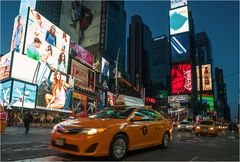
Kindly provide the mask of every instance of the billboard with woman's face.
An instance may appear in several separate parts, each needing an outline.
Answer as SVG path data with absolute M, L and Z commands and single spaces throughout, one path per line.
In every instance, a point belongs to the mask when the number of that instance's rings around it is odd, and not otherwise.
M 11 60 L 12 56 L 12 52 L 10 52 L 4 55 L 5 56 L 0 56 L 0 80 L 2 80 L 10 77 Z
M 74 82 L 74 81 L 68 74 L 67 76 L 63 74 L 60 71 L 56 70 L 50 72 L 47 80 L 45 80 L 39 85 L 37 99 L 37 108 L 40 109 L 46 109 L 50 110 L 63 112 L 67 112 L 71 113 L 72 111 L 71 100 L 72 102 L 72 97 Z
M 81 94 L 76 92 L 74 92 L 73 95 L 73 100 L 74 114 L 77 116 L 82 117 L 86 116 L 87 99 L 87 96 Z
M 176 65 L 172 65 L 171 75 L 172 87 L 172 94 L 178 94 L 191 93 L 192 91 L 192 75 L 191 64 L 180 64 Z
M 33 59 L 41 63 L 42 64 L 48 64 L 52 67 L 61 71 L 62 72 L 67 73 L 68 61 L 69 51 L 70 37 L 63 31 L 49 21 L 36 11 L 30 8 L 28 22 L 25 46 L 24 50 L 24 54 Z

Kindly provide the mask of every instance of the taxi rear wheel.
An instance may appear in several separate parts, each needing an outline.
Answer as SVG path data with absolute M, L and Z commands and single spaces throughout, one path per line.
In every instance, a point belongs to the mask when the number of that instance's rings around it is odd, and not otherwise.
M 127 152 L 128 148 L 128 145 L 126 136 L 125 136 L 121 134 L 118 134 L 120 135 L 116 135 L 113 139 L 110 147 L 110 154 L 109 156 L 110 160 L 122 160 L 125 156 Z
M 170 142 L 170 138 L 168 133 L 165 133 L 163 137 L 161 147 L 163 148 L 167 148 L 168 147 Z

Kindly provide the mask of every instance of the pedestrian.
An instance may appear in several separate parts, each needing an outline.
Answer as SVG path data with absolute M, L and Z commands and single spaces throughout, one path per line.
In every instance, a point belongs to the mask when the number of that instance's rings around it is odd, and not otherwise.
M 25 114 L 24 119 L 24 126 L 26 130 L 25 133 L 28 133 L 29 129 L 30 123 L 33 122 L 33 116 L 29 111 Z

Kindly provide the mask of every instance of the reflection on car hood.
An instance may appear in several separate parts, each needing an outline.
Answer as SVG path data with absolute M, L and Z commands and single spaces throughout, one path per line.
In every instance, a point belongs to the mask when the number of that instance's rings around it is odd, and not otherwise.
M 112 119 L 104 118 L 106 119 L 89 118 L 80 118 L 82 119 L 67 120 L 63 122 L 59 123 L 60 124 L 66 127 L 70 127 L 87 128 L 92 128 L 105 127 L 113 125 L 120 124 L 126 121 L 124 120 L 126 119 Z

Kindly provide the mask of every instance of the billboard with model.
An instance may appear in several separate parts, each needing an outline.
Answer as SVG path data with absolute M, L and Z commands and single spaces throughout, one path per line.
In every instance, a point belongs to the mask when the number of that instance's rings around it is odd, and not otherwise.
M 212 80 L 211 69 L 211 65 L 209 64 L 205 64 L 207 65 L 202 65 L 202 71 L 201 69 L 202 75 L 201 75 L 202 77 L 202 91 L 207 91 L 212 90 Z M 198 87 L 197 85 L 198 88 L 198 91 L 200 91 L 200 77 L 199 72 L 200 74 L 199 66 L 196 67 L 197 73 L 197 81 L 198 85 L 197 83 Z

